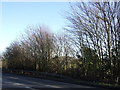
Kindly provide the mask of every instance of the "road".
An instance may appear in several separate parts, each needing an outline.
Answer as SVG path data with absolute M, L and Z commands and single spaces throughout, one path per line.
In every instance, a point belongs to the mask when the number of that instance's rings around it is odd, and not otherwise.
M 1 90 L 2 86 L 2 69 L 0 67 L 0 90 Z
M 2 73 L 2 88 L 24 88 L 28 89 L 37 90 L 34 88 L 95 88 L 93 87 L 92 87 L 81 85 L 72 84 L 60 82 L 56 81 L 46 80 L 38 78 L 34 78 L 30 77 L 17 75 L 13 74 L 8 74 L 4 73 L 3 75 Z

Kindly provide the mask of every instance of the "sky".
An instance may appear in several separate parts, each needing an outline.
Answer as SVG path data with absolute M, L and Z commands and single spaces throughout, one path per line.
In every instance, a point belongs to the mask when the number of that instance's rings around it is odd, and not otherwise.
M 2 29 L 0 26 L 0 53 L 4 51 L 6 47 L 8 47 L 12 41 L 13 41 L 20 36 L 20 34 L 24 33 L 25 29 L 29 26 L 35 25 L 33 26 L 40 25 L 44 25 L 48 26 L 51 30 L 52 32 L 57 33 L 61 33 L 63 29 L 63 28 L 66 24 L 66 19 L 65 17 L 70 8 L 69 7 L 69 2 L 2 2 Z

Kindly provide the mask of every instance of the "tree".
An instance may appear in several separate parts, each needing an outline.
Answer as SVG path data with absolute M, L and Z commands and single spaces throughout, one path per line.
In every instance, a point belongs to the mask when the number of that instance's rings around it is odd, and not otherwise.
M 51 53 L 52 54 L 53 47 L 53 43 L 52 34 L 51 34 L 48 32 L 46 31 L 50 30 L 46 27 L 39 26 L 35 28 L 31 27 L 29 27 L 26 34 L 27 34 L 24 40 L 24 41 L 27 45 L 28 48 L 30 52 L 28 53 L 30 53 L 30 57 L 33 58 L 34 64 L 35 69 L 41 71 L 45 71 L 49 69 L 49 62 L 52 57 Z
M 95 2 L 87 3 L 81 2 L 83 3 L 76 3 L 75 5 L 71 5 L 71 10 L 72 10 L 67 18 L 70 23 L 66 29 L 72 36 L 75 36 L 72 39 L 77 48 L 78 48 L 79 52 L 83 58 L 88 59 L 84 62 L 86 63 L 88 60 L 92 60 L 93 59 L 93 55 L 96 55 L 98 59 L 96 59 L 95 63 L 99 63 L 98 64 L 100 68 L 103 64 L 104 66 L 104 55 L 105 53 L 108 59 L 108 62 L 105 62 L 109 67 L 110 65 L 110 74 L 109 72 L 110 77 L 114 80 L 111 82 L 114 82 L 116 77 L 114 77 L 115 71 L 114 73 L 114 69 L 118 64 L 118 62 L 114 63 L 112 63 L 118 60 L 118 41 L 119 37 L 118 37 L 116 25 L 118 20 L 117 18 L 116 11 L 118 3 L 116 2 Z M 96 51 L 96 54 L 92 53 L 91 48 L 95 53 Z M 115 53 L 113 56 L 113 48 L 115 49 L 114 53 Z M 86 46 L 87 48 L 83 47 Z M 98 61 L 101 60 L 101 62 Z M 107 70 L 106 72 L 108 72 Z M 118 74 L 117 76 L 119 76 Z M 82 50 L 83 49 L 85 50 Z M 88 65 L 87 66 L 88 68 Z

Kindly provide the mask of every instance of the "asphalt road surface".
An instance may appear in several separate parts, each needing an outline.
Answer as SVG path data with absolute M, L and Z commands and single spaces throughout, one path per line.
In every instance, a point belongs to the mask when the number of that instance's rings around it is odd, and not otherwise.
M 34 88 L 96 88 L 94 87 L 93 87 L 81 85 L 72 84 L 60 82 L 56 81 L 46 80 L 38 78 L 34 78 L 25 76 L 22 76 L 14 74 L 9 74 L 5 73 L 3 74 L 2 75 L 2 88 L 24 88 L 33 90 L 37 90 Z
M 2 69 L 0 67 L 0 90 L 1 90 L 2 86 Z

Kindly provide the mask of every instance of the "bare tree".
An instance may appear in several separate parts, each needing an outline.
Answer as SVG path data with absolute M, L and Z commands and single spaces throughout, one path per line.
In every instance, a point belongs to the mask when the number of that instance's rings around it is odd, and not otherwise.
M 70 12 L 68 17 L 67 18 L 70 22 L 71 23 L 66 30 L 74 36 L 74 38 L 73 38 L 75 42 L 74 42 L 76 46 L 80 52 L 80 53 L 83 58 L 83 61 L 85 58 L 85 63 L 84 63 L 85 65 L 87 60 L 88 61 L 88 59 L 84 56 L 84 52 L 86 51 L 82 51 L 82 47 L 83 49 L 85 45 L 86 47 L 91 48 L 92 48 L 99 57 L 97 58 L 100 58 L 96 61 L 100 62 L 98 66 L 99 66 L 99 69 L 103 68 L 100 66 L 105 64 L 103 63 L 105 60 L 109 60 L 108 66 L 109 64 L 110 66 L 110 68 L 108 69 L 106 69 L 106 71 L 110 69 L 110 73 L 112 78 L 114 72 L 113 67 L 115 68 L 118 63 L 116 62 L 118 59 L 118 41 L 119 37 L 118 37 L 116 25 L 118 23 L 115 21 L 119 20 L 117 18 L 116 11 L 118 3 L 116 2 L 95 2 L 87 3 L 81 2 L 83 3 L 76 3 L 75 5 L 71 5 L 72 12 Z M 89 61 L 92 62 L 90 61 L 94 59 L 93 58 L 90 60 Z M 94 72 L 95 70 L 97 68 L 94 68 Z M 97 59 L 95 58 L 94 58 L 95 61 Z M 101 59 L 101 63 L 100 61 Z

